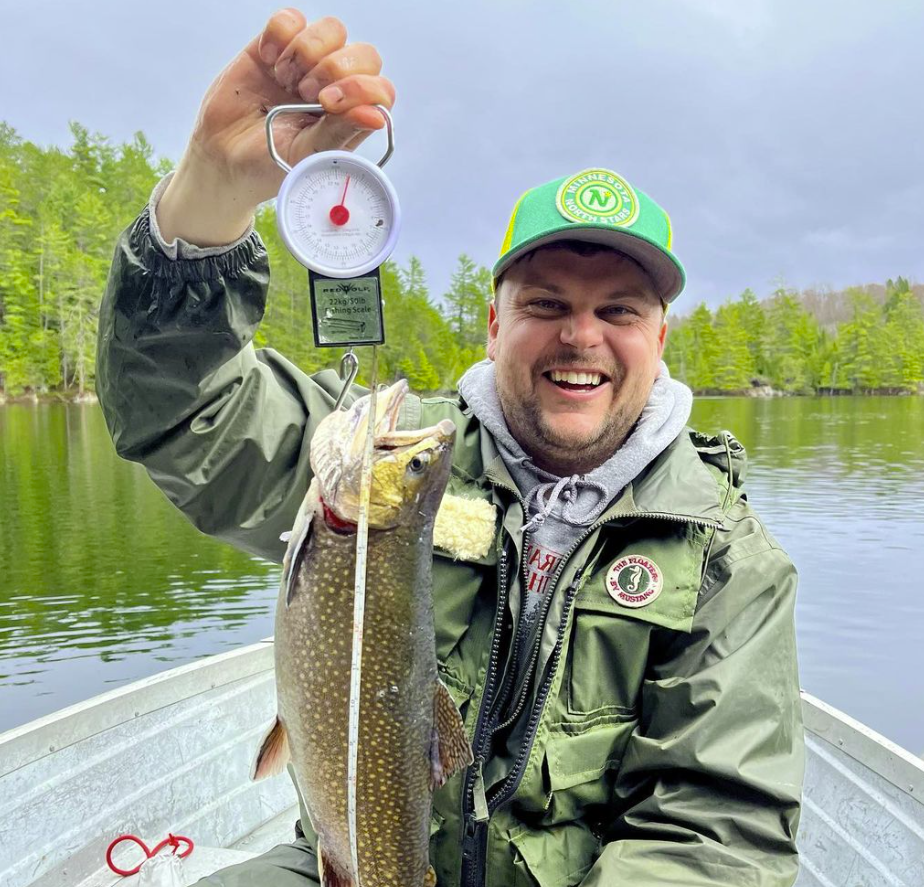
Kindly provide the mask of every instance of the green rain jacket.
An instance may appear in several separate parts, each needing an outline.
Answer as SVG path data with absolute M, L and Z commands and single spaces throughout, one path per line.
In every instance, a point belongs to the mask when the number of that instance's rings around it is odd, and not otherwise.
M 464 716 L 477 760 L 434 795 L 431 854 L 440 887 L 563 887 L 580 884 L 586 887 L 782 887 L 793 884 L 798 867 L 795 844 L 803 769 L 803 740 L 793 621 L 796 574 L 791 561 L 748 506 L 742 486 L 746 454 L 731 434 L 709 437 L 686 431 L 629 486 L 564 558 L 535 660 L 533 689 L 523 713 L 523 742 L 509 760 L 491 760 L 484 726 L 508 665 L 510 628 L 520 595 L 523 505 L 489 435 L 458 397 L 410 399 L 401 420 L 406 427 L 451 418 L 458 428 L 449 493 L 492 502 L 498 515 L 495 545 L 484 558 L 465 561 L 434 551 L 434 601 L 439 667 Z M 289 529 L 310 480 L 309 451 L 314 429 L 332 409 L 341 384 L 332 370 L 309 377 L 272 349 L 256 350 L 251 342 L 264 311 L 269 274 L 265 250 L 256 235 L 222 256 L 171 262 L 151 242 L 147 209 L 119 240 L 100 319 L 98 378 L 99 397 L 118 453 L 142 464 L 171 501 L 202 531 L 267 559 L 282 561 L 280 534 Z M 648 606 L 632 609 L 619 605 L 606 589 L 610 565 L 634 553 L 660 566 L 664 590 Z M 486 786 L 488 770 L 503 776 Z

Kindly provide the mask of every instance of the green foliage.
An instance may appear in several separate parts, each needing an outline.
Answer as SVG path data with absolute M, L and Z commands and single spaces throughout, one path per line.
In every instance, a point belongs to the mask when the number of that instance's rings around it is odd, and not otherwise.
M 763 303 L 749 289 L 720 307 L 714 315 L 702 304 L 688 316 L 671 322 L 664 356 L 673 375 L 699 392 L 743 391 L 757 384 L 792 393 L 835 391 L 859 393 L 883 391 L 919 392 L 924 384 L 924 313 L 921 302 L 906 279 L 887 282 L 885 303 L 881 306 L 866 290 L 847 290 L 851 317 L 830 335 L 824 331 L 796 293 L 781 286 Z
M 714 327 L 714 318 L 705 303 L 701 303 L 694 310 L 690 317 L 677 326 L 676 330 L 669 336 L 670 347 L 666 350 L 665 357 L 672 374 L 696 390 L 711 390 L 717 387 L 717 366 L 720 357 L 717 333 Z
M 821 335 L 818 325 L 802 306 L 794 293 L 781 287 L 774 294 L 764 308 L 764 319 L 763 354 L 773 356 L 764 367 L 765 376 L 772 387 L 786 392 L 807 393 L 816 387 L 820 375 L 819 350 Z
M 22 141 L 11 127 L 3 123 L 0 127 L 0 389 L 8 394 L 43 393 L 64 390 L 82 394 L 93 389 L 98 308 L 112 256 L 112 248 L 119 231 L 137 214 L 157 180 L 160 171 L 153 166 L 152 149 L 140 133 L 128 144 L 113 148 L 105 138 L 72 123 L 73 144 L 67 152 Z
M 80 394 L 93 390 L 98 307 L 118 233 L 134 220 L 159 178 L 170 169 L 141 133 L 118 147 L 76 123 L 71 124 L 72 145 L 67 149 L 43 148 L 21 139 L 12 127 L 0 121 L 0 394 Z M 830 389 L 860 392 L 881 390 L 918 391 L 924 384 L 924 315 L 920 298 L 907 279 L 887 281 L 883 305 L 862 289 L 846 293 L 840 327 L 830 323 L 823 329 L 805 306 L 804 297 L 782 286 L 764 303 L 749 289 L 712 312 L 702 303 L 685 318 L 672 318 L 665 357 L 674 375 L 698 391 L 740 391 L 758 383 L 795 393 Z M 421 262 L 412 257 L 404 269 L 389 261 L 381 270 L 387 343 L 379 350 L 379 379 L 385 383 L 404 376 L 421 393 L 447 392 L 471 364 L 485 356 L 488 305 L 492 296 L 490 272 L 463 253 L 442 300 L 432 300 Z M 308 373 L 339 366 L 340 350 L 314 348 L 306 270 L 292 258 L 279 236 L 272 207 L 263 207 L 255 224 L 267 247 L 272 273 L 265 317 L 254 344 L 275 349 Z
M 115 146 L 77 123 L 71 125 L 72 144 L 66 152 L 54 147 L 46 149 L 22 140 L 12 127 L 0 121 L 0 392 L 9 395 L 89 392 L 93 390 L 98 306 L 103 291 L 117 236 L 141 210 L 156 182 L 171 166 L 155 158 L 151 143 L 139 132 L 130 143 Z M 389 261 L 381 270 L 387 343 L 380 350 L 379 379 L 384 382 L 406 376 L 414 389 L 423 393 L 448 391 L 471 362 L 483 356 L 490 283 L 489 271 L 462 255 L 443 311 L 430 297 L 422 264 L 414 257 L 404 269 Z M 339 366 L 341 351 L 314 348 L 306 270 L 292 258 L 279 236 L 272 207 L 263 207 L 255 224 L 267 247 L 272 274 L 265 317 L 254 344 L 275 349 L 308 373 Z

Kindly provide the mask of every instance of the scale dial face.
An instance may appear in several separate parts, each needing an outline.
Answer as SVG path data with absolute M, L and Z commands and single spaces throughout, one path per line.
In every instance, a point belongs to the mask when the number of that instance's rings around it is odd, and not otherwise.
M 281 236 L 289 249 L 302 264 L 320 274 L 337 278 L 358 278 L 380 266 L 390 255 L 396 243 L 400 221 L 400 212 L 396 191 L 379 167 L 362 157 L 343 151 L 329 151 L 306 157 L 287 174 L 277 198 L 277 220 Z

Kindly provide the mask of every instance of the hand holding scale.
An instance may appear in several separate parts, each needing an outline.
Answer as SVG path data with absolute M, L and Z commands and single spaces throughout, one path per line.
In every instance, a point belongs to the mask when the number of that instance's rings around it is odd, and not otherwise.
M 395 188 L 381 170 L 394 151 L 393 122 L 385 106 L 377 106 L 386 123 L 388 146 L 378 165 L 347 151 L 328 151 L 306 157 L 292 168 L 279 156 L 274 142 L 273 123 L 278 115 L 289 113 L 324 113 L 321 105 L 282 105 L 271 110 L 266 119 L 267 148 L 277 165 L 286 172 L 277 200 L 277 223 L 282 239 L 295 258 L 308 269 L 316 347 L 351 346 L 384 342 L 379 267 L 393 252 L 400 228 L 400 208 Z

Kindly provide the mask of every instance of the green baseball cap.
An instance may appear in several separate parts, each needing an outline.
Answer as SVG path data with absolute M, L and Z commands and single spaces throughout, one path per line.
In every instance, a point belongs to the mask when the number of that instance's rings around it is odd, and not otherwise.
M 668 214 L 646 194 L 634 188 L 623 178 L 612 170 L 593 168 L 532 188 L 521 196 L 514 207 L 498 260 L 493 269 L 494 282 L 519 258 L 537 247 L 563 240 L 576 240 L 606 245 L 634 259 L 650 275 L 662 299 L 668 304 L 681 293 L 685 284 L 685 273 L 682 265 L 671 251 L 672 229 Z

